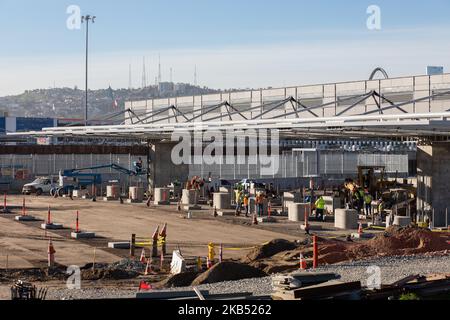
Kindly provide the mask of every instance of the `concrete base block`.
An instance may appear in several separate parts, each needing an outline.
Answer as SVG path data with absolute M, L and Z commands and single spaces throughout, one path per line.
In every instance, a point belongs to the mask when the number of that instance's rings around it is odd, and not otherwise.
M 321 227 L 323 226 L 317 225 L 309 225 L 309 230 L 312 231 L 317 230 L 315 231 L 320 230 L 324 229 Z M 300 228 L 301 228 L 301 230 L 306 231 L 305 228 L 306 230 L 306 226 L 303 223 Z
M 41 229 L 46 230 L 59 230 L 63 229 L 63 225 L 61 224 L 51 223 L 53 224 L 49 224 L 43 223 L 45 224 L 41 224 Z
M 28 216 L 16 216 L 15 219 L 16 221 L 23 222 L 29 222 L 36 221 L 38 220 L 35 217 L 31 216 L 26 215 Z
M 374 237 L 374 235 L 372 234 L 365 233 L 361 234 L 357 233 L 352 233 L 351 236 L 354 239 L 370 239 Z
M 354 210 L 337 209 L 335 213 L 335 228 L 345 230 L 354 230 L 358 228 L 358 213 Z
M 131 204 L 136 204 L 143 203 L 143 201 L 139 200 L 128 199 L 127 198 L 126 203 Z
M 90 239 L 95 238 L 95 233 L 89 232 L 82 232 L 76 233 L 78 232 L 72 232 L 71 234 L 71 238 L 76 239 Z
M 185 205 L 187 206 L 183 206 L 183 209 L 186 211 L 196 210 L 200 210 L 202 209 L 201 206 L 197 205 Z
M 103 201 L 107 202 L 116 201 L 120 200 L 118 198 L 106 197 L 104 197 L 103 200 Z
M 394 218 L 394 222 L 393 225 L 395 226 L 406 227 L 410 225 L 412 221 L 411 218 L 412 217 L 407 217 L 397 216 Z
M 218 216 L 224 217 L 227 216 L 235 216 L 235 211 L 217 211 Z
M 167 206 L 171 204 L 170 201 L 159 201 L 157 205 L 160 206 Z
M 276 223 L 277 221 L 277 219 L 273 217 L 261 217 L 256 220 L 260 223 Z
M 108 244 L 108 248 L 117 249 L 130 249 L 130 243 L 128 242 L 111 242 L 109 243 Z

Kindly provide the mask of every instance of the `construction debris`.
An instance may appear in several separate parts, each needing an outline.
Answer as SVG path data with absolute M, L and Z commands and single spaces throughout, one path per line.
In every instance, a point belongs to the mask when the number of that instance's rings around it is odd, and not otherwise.
M 216 283 L 226 281 L 231 281 L 245 279 L 265 277 L 267 274 L 260 270 L 252 267 L 248 265 L 234 262 L 224 262 L 217 264 L 207 271 L 199 276 L 193 281 L 191 285 L 196 286 L 196 285 Z

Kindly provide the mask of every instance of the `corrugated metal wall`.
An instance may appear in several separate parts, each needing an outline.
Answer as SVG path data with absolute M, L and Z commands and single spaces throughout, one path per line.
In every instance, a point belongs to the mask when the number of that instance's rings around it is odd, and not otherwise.
M 126 168 L 133 168 L 133 163 L 141 157 L 144 163 L 148 160 L 144 156 L 134 156 L 130 154 L 67 154 L 29 155 L 12 155 L 0 155 L 0 181 L 7 182 L 14 182 L 14 185 L 19 186 L 31 181 L 37 176 L 58 176 L 60 170 L 79 168 L 84 168 L 101 165 L 107 165 L 114 163 Z M 130 177 L 120 173 L 110 168 L 97 170 L 94 172 L 103 174 L 103 179 L 105 183 L 109 180 L 119 180 L 123 188 L 127 188 L 130 184 L 134 184 L 138 182 L 146 183 L 146 176 L 138 177 Z
M 384 166 L 387 174 L 395 175 L 396 173 L 400 177 L 407 177 L 408 173 L 409 159 L 407 154 L 373 154 L 341 152 L 332 152 L 328 151 L 319 153 L 315 151 L 286 152 L 280 156 L 278 164 L 278 172 L 272 175 L 263 175 L 261 172 L 261 163 L 253 158 L 246 157 L 243 164 L 229 164 L 223 159 L 222 164 L 207 165 L 195 164 L 189 166 L 190 176 L 196 175 L 206 177 L 211 173 L 213 177 L 217 177 L 228 180 L 282 178 L 296 178 L 317 176 L 326 177 L 330 176 L 343 178 L 357 174 L 357 166 Z

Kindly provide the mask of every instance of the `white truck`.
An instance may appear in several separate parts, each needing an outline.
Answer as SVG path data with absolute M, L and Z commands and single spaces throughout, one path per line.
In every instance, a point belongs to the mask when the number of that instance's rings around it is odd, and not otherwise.
M 32 182 L 24 185 L 24 186 L 22 190 L 22 194 L 26 195 L 35 194 L 39 196 L 45 193 L 49 194 L 51 189 L 57 186 L 57 184 L 55 183 L 53 178 L 49 177 L 38 177 Z

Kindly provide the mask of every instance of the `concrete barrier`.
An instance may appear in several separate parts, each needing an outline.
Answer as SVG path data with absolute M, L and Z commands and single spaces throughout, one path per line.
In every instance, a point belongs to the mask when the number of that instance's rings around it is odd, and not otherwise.
M 357 229 L 358 227 L 358 215 L 356 210 L 337 209 L 335 212 L 335 228 L 346 230 L 350 230 Z
M 393 224 L 394 226 L 405 227 L 409 226 L 411 223 L 412 222 L 411 217 L 397 216 L 395 216 Z
M 220 192 L 222 193 L 214 193 L 213 198 L 214 201 L 213 206 L 218 210 L 227 210 L 231 208 L 231 204 L 230 193 L 224 193 Z
M 135 201 L 142 202 L 144 198 L 144 189 L 141 187 L 130 187 L 129 190 L 129 199 L 133 201 Z
M 305 220 L 305 209 L 308 213 L 309 215 L 310 208 L 310 204 L 306 203 L 290 203 L 288 207 L 288 217 L 289 221 L 296 222 L 304 222 Z
M 170 204 L 170 189 L 168 188 L 155 188 L 154 197 L 154 205 L 166 205 Z
M 297 192 L 284 192 L 283 195 L 283 202 L 282 207 L 283 205 L 283 210 L 285 210 L 289 211 L 289 206 L 294 203 L 302 203 L 301 194 Z
M 120 197 L 119 196 L 120 191 L 119 186 L 115 185 L 108 185 L 107 188 L 107 196 L 105 196 L 109 199 L 113 199 L 116 200 Z
M 182 204 L 187 206 L 192 205 L 197 205 L 198 201 L 198 192 L 195 190 L 190 190 L 184 189 L 182 192 Z

